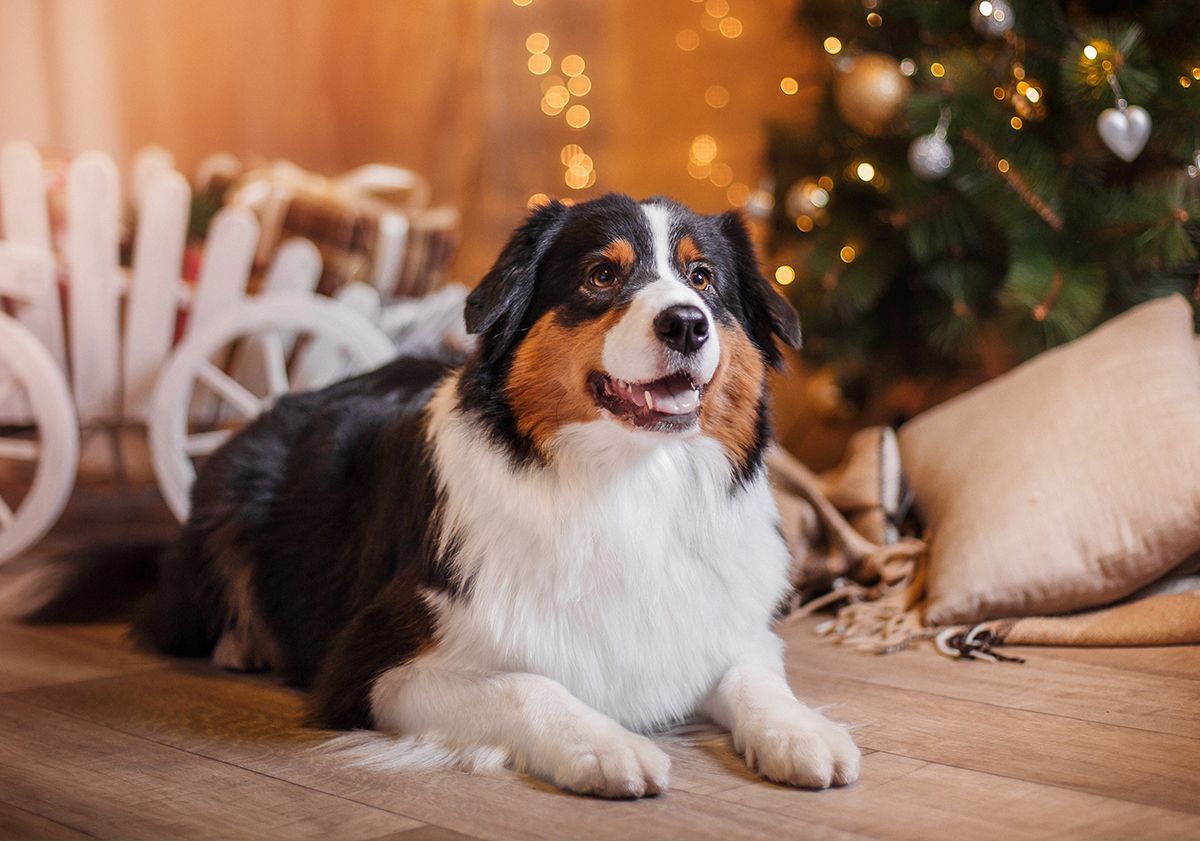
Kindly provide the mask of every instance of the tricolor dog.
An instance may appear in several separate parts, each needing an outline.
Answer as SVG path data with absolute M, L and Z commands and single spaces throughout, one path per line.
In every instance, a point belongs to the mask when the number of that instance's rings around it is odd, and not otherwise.
M 768 438 L 767 372 L 780 359 L 775 340 L 799 345 L 798 316 L 761 275 L 748 234 L 737 215 L 701 216 L 669 200 L 611 195 L 574 206 L 553 202 L 533 211 L 467 301 L 466 322 L 479 344 L 462 366 L 409 358 L 317 392 L 285 397 L 207 461 L 194 487 L 191 518 L 162 566 L 158 587 L 139 629 L 162 650 L 176 655 L 209 657 L 231 669 L 274 669 L 312 692 L 314 720 L 328 727 L 386 730 L 460 750 L 499 749 L 514 766 L 573 791 L 612 797 L 655 795 L 668 788 L 669 760 L 647 734 L 696 715 L 728 729 L 749 766 L 772 780 L 809 788 L 848 784 L 859 774 L 859 752 L 845 730 L 797 700 L 784 677 L 781 642 L 771 625 L 788 587 L 788 556 L 762 462 Z

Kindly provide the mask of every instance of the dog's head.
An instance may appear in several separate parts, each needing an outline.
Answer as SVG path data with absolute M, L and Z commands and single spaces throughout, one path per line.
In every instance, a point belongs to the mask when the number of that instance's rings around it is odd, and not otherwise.
M 466 327 L 481 336 L 475 364 L 496 387 L 516 433 L 541 454 L 550 454 L 556 434 L 567 424 L 606 420 L 637 434 L 707 434 L 721 441 L 739 467 L 758 454 L 764 442 L 766 371 L 780 359 L 775 336 L 798 348 L 801 332 L 796 312 L 764 279 L 746 229 L 737 213 L 703 216 L 665 198 L 640 202 L 614 194 L 574 206 L 553 202 L 538 208 L 514 234 L 495 265 L 466 301 Z

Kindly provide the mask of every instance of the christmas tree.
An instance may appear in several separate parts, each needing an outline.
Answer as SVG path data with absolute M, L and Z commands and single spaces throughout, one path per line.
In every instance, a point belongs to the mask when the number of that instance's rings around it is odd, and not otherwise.
M 805 0 L 797 11 L 798 23 L 824 45 L 830 67 L 819 118 L 811 126 L 771 125 L 768 164 L 775 178 L 771 249 L 781 267 L 775 276 L 803 314 L 809 361 L 834 367 L 843 380 L 867 377 L 876 388 L 898 377 L 988 376 L 1048 347 L 1074 339 L 1114 312 L 1175 290 L 1197 297 L 1200 199 L 1200 36 L 1195 2 L 1058 2 L 1054 0 L 974 0 L 966 4 L 920 0 Z

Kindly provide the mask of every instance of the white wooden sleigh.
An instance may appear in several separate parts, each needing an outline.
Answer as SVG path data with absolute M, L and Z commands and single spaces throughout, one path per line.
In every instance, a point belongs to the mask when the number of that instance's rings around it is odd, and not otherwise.
M 213 452 L 239 427 L 289 391 L 310 389 L 385 362 L 396 353 L 392 337 L 415 317 L 404 305 L 383 309 L 375 289 L 359 284 L 346 287 L 336 300 L 313 294 L 322 266 L 316 246 L 304 239 L 287 240 L 277 248 L 258 295 L 247 296 L 247 283 L 260 238 L 259 218 L 247 207 L 226 207 L 215 216 L 205 241 L 199 276 L 193 285 L 180 280 L 190 200 L 190 184 L 159 154 L 142 155 L 133 167 L 128 205 L 136 218 L 131 267 L 121 268 L 118 257 L 122 204 L 116 166 L 101 152 L 84 153 L 71 162 L 67 180 L 67 216 L 63 243 L 52 241 L 42 160 L 33 145 L 16 141 L 0 150 L 0 484 L 10 498 L 0 498 L 0 564 L 39 541 L 58 518 L 74 486 L 82 436 L 108 434 L 133 425 L 147 428 L 156 478 L 165 500 L 178 518 L 185 518 L 196 461 Z M 177 318 L 186 326 L 176 342 Z

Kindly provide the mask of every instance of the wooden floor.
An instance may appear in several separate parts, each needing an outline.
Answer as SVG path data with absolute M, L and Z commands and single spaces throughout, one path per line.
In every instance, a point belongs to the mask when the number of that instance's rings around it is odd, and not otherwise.
M 568 795 L 519 775 L 473 776 L 450 770 L 387 773 L 353 769 L 310 750 L 327 736 L 300 726 L 301 697 L 267 678 L 230 676 L 206 665 L 167 661 L 133 649 L 121 624 L 31 627 L 0 624 L 0 839 L 386 839 L 412 841 L 479 838 L 724 839 L 1063 839 L 1200 839 L 1200 652 L 1195 648 L 1123 650 L 1025 649 L 1025 665 L 951 662 L 925 648 L 884 657 L 853 653 L 812 637 L 810 624 L 789 629 L 789 672 L 798 695 L 854 726 L 865 755 L 861 780 L 849 789 L 820 792 L 791 790 L 760 781 L 747 773 L 726 744 L 664 743 L 673 763 L 670 792 L 651 801 L 606 802 Z M 54 542 L 167 530 L 167 521 L 151 490 L 119 495 L 133 513 L 114 513 L 111 494 L 80 494 Z

